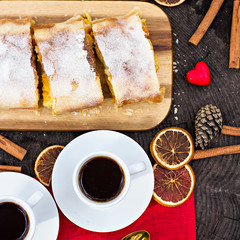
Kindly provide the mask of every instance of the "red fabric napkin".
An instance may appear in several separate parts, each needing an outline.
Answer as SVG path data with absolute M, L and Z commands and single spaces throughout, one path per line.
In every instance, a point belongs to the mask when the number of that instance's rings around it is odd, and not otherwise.
M 196 227 L 195 214 L 194 195 L 192 194 L 188 200 L 183 204 L 179 206 L 172 208 L 164 207 L 159 204 L 152 199 L 149 205 L 145 211 L 140 218 L 126 228 L 114 232 L 108 233 L 97 233 L 86 230 L 81 228 L 74 224 L 66 218 L 59 209 L 60 225 L 59 232 L 57 240 L 120 240 L 129 233 L 140 230 L 145 230 L 149 232 L 151 240 L 196 240 Z

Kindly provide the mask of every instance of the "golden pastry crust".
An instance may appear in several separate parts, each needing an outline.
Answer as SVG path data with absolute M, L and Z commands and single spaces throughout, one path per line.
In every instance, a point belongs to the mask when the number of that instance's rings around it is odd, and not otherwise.
M 43 94 L 44 106 L 51 107 L 54 114 L 68 111 L 72 111 L 99 106 L 103 103 L 103 96 L 101 88 L 99 75 L 96 71 L 96 67 L 94 55 L 91 45 L 88 38 L 88 33 L 85 33 L 83 17 L 77 16 L 61 23 L 41 25 L 34 27 L 34 39 L 36 43 L 36 51 L 38 54 L 38 58 L 42 65 L 44 71 L 43 80 Z
M 154 54 L 151 42 L 148 38 L 148 31 L 144 22 L 140 17 L 141 12 L 139 8 L 136 8 L 128 14 L 124 16 L 116 18 L 109 18 L 92 21 L 92 30 L 95 41 L 96 51 L 98 56 L 105 66 L 105 72 L 107 76 L 107 81 L 114 100 L 118 107 L 128 103 L 137 102 L 144 100 L 154 102 L 161 102 L 163 93 L 160 87 L 160 83 L 156 71 Z
M 25 19 L 19 19 L 15 20 L 5 19 L 0 20 L 0 73 L 1 71 L 0 79 L 0 108 L 3 109 L 19 108 L 24 109 L 38 109 L 38 103 L 39 97 L 38 88 L 38 78 L 36 70 L 35 61 L 33 53 L 33 49 L 31 31 L 34 22 L 30 17 Z

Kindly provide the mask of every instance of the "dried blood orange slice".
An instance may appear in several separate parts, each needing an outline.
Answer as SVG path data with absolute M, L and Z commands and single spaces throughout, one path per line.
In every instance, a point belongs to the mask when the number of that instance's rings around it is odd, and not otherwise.
M 36 160 L 34 170 L 36 175 L 40 182 L 46 186 L 50 186 L 51 179 L 52 175 L 53 168 L 56 160 L 61 151 L 63 150 L 64 146 L 57 145 L 53 145 L 53 146 L 48 147 L 41 152 L 38 156 Z
M 150 150 L 153 157 L 156 162 L 160 165 L 170 170 L 175 170 L 181 168 L 190 161 L 193 155 L 194 151 L 194 145 L 193 140 L 190 134 L 185 130 L 181 128 L 175 127 L 169 127 L 171 128 L 166 128 L 157 133 L 153 139 L 150 146 Z
M 193 191 L 195 183 L 195 177 L 192 169 L 187 163 L 183 168 L 176 170 L 168 170 L 162 167 L 157 164 L 153 165 L 154 177 L 154 188 L 153 197 L 156 201 L 162 205 L 170 207 L 174 207 L 180 205 L 186 201 L 190 196 Z
M 186 1 L 184 0 L 154 0 L 161 5 L 169 7 L 174 7 L 179 5 L 183 3 L 184 2 Z

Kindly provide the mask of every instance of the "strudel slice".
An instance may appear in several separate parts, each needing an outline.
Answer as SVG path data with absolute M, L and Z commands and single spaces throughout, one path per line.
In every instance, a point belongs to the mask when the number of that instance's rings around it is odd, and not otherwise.
M 156 72 L 155 59 L 152 45 L 148 38 L 148 31 L 144 22 L 140 17 L 141 13 L 139 8 L 136 8 L 126 15 L 116 18 L 109 18 L 96 20 L 92 22 L 92 29 L 98 56 L 105 66 L 105 72 L 107 76 L 107 81 L 114 100 L 119 107 L 127 103 L 138 102 L 144 100 L 154 102 L 161 102 L 162 98 L 162 92 L 160 88 L 160 83 Z
M 88 32 L 89 27 L 85 25 L 85 19 L 79 16 L 76 16 L 62 23 L 39 25 L 34 27 L 34 38 L 36 45 L 36 51 L 38 54 L 38 58 L 41 63 L 44 73 L 42 77 L 43 85 L 43 104 L 47 107 L 51 107 L 54 114 L 68 111 L 72 111 L 99 106 L 103 103 L 103 94 L 101 88 L 99 75 L 96 71 L 96 67 L 91 38 Z
M 0 109 L 7 109 L 17 108 L 26 109 L 37 109 L 39 96 L 37 87 L 38 85 L 38 77 L 36 71 L 33 53 L 32 39 L 31 32 L 31 28 L 34 23 L 32 19 L 28 18 L 26 19 L 20 19 L 14 20 L 6 19 L 0 20 Z

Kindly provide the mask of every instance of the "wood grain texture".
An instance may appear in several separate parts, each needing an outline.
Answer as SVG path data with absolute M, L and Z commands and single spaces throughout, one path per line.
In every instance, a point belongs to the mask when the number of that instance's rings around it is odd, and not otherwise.
M 196 47 L 188 43 L 188 40 L 199 25 L 210 6 L 211 1 L 205 0 L 188 0 L 176 8 L 161 7 L 169 17 L 173 30 L 173 60 L 174 64 L 173 71 L 173 100 L 171 110 L 167 117 L 161 124 L 150 130 L 146 131 L 121 131 L 125 134 L 138 142 L 148 155 L 154 165 L 154 161 L 151 156 L 149 148 L 150 142 L 157 132 L 164 128 L 174 126 L 182 127 L 190 132 L 194 138 L 194 121 L 196 113 L 201 107 L 211 103 L 218 106 L 221 110 L 224 124 L 229 126 L 240 127 L 240 83 L 239 85 L 240 74 L 239 70 L 231 69 L 228 68 L 229 61 L 228 57 L 229 53 L 231 25 L 233 4 L 233 0 L 225 0 L 219 12 L 204 37 Z M 240 240 L 240 154 L 213 157 L 205 159 L 191 161 L 190 164 L 196 176 L 196 184 L 194 189 L 197 230 L 197 240 Z M 55 131 L 41 131 L 37 132 L 27 131 L 1 131 L 1 134 L 29 151 L 21 163 L 23 173 L 34 177 L 34 163 L 39 153 L 48 146 L 56 144 L 65 145 L 75 138 L 86 132 L 84 131 L 71 131 L 67 132 Z M 211 85 L 207 87 L 200 87 L 192 85 L 187 82 L 185 77 L 186 73 L 196 65 L 200 61 L 205 61 L 208 65 L 210 69 L 212 81 Z M 210 148 L 240 144 L 240 137 L 221 135 L 210 143 Z M 18 160 L 0 149 L 0 164 L 15 165 L 19 164 Z
M 61 131 L 99 129 L 130 130 L 146 130 L 154 127 L 164 120 L 170 110 L 172 98 L 172 37 L 171 26 L 167 16 L 161 9 L 151 4 L 143 2 L 136 2 L 106 1 L 96 2 L 92 1 L 86 2 L 69 1 L 65 2 L 45 1 L 36 1 L 32 2 L 28 1 L 18 2 L 7 1 L 7 2 L 2 1 L 0 4 L 0 18 L 18 18 L 21 14 L 21 17 L 33 17 L 37 24 L 41 23 L 60 22 L 65 20 L 77 14 L 82 14 L 86 11 L 90 10 L 93 18 L 114 17 L 123 15 L 129 12 L 134 6 L 139 6 L 143 13 L 142 17 L 146 20 L 155 52 L 156 56 L 159 60 L 160 64 L 158 75 L 161 83 L 161 87 L 165 88 L 165 93 L 163 102 L 159 103 L 148 103 L 144 102 L 140 103 L 127 105 L 120 108 L 116 108 L 110 96 L 104 92 L 106 98 L 103 106 L 97 109 L 64 114 L 53 116 L 50 110 L 45 108 L 41 107 L 39 114 L 26 110 L 0 110 L 0 129 L 5 130 L 57 130 Z M 105 85 L 103 76 L 101 80 Z M 107 88 L 103 87 L 103 90 Z
M 233 5 L 233 1 L 228 0 L 224 2 L 216 17 L 197 47 L 187 42 L 204 17 L 210 6 L 211 1 L 199 0 L 189 0 L 178 7 L 171 9 L 164 8 L 170 19 L 173 29 L 173 62 L 176 63 L 174 69 L 173 100 L 171 112 L 166 119 L 160 126 L 155 128 L 154 132 L 166 126 L 178 126 L 187 129 L 195 138 L 194 127 L 194 121 L 197 111 L 202 107 L 208 104 L 213 104 L 220 108 L 223 118 L 223 124 L 240 128 L 240 86 L 239 82 L 240 74 L 239 70 L 233 70 L 228 68 L 229 59 L 228 59 L 230 40 L 231 21 Z M 190 164 L 195 174 L 196 179 L 196 183 L 194 191 L 195 197 L 196 218 L 197 228 L 197 240 L 240 240 L 240 154 L 218 156 L 205 159 L 191 161 Z M 206 87 L 200 87 L 192 85 L 187 82 L 185 77 L 187 72 L 195 66 L 198 61 L 204 61 L 210 68 L 212 82 L 210 86 Z M 220 135 L 210 143 L 209 148 L 240 144 L 240 138 L 234 136 Z M 139 135 L 137 139 L 142 139 Z

